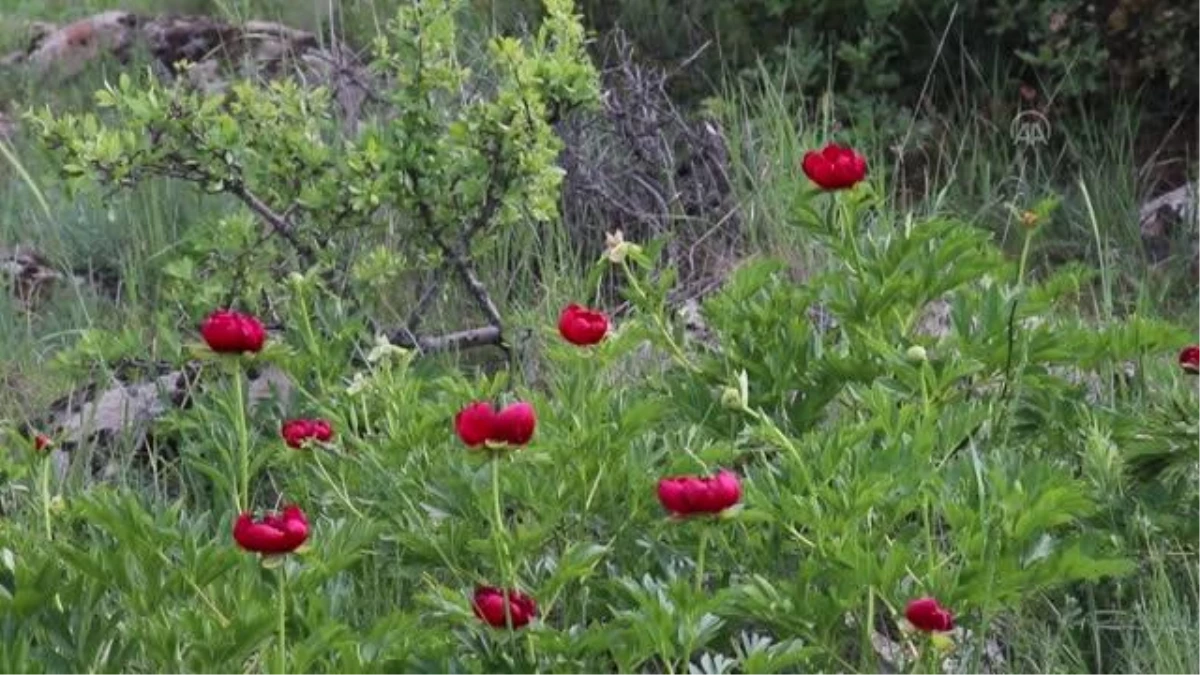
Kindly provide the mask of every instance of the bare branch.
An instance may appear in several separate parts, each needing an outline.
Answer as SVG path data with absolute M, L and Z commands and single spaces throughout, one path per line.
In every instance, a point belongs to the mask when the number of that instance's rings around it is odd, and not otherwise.
M 469 349 L 484 346 L 492 345 L 504 348 L 501 331 L 498 326 L 489 325 L 482 327 L 460 331 L 438 336 L 425 337 L 416 339 L 406 330 L 397 331 L 389 337 L 389 341 L 398 346 L 411 349 L 415 348 L 424 353 Z
M 491 325 L 499 329 L 502 324 L 500 313 L 484 286 L 475 273 L 473 265 L 467 257 L 456 251 L 450 251 L 443 242 L 442 247 L 451 255 L 451 260 L 460 278 L 467 287 Z
M 445 261 L 434 273 L 435 277 L 423 289 L 416 305 L 408 318 L 404 332 L 410 336 L 414 335 L 430 305 L 444 282 L 440 276 L 446 272 L 448 267 L 453 266 L 461 279 L 492 326 L 499 328 L 502 324 L 499 311 L 483 284 L 478 278 L 468 255 L 471 240 L 491 221 L 500 205 L 501 183 L 499 171 L 500 143 L 494 143 L 489 148 L 488 157 L 490 168 L 484 201 L 478 214 L 461 232 L 457 247 L 453 246 L 437 233 L 432 212 L 428 205 L 419 195 L 419 176 L 410 171 L 409 177 L 418 196 L 417 203 L 418 212 L 426 228 L 446 257 Z
M 315 253 L 312 248 L 300 241 L 296 236 L 290 222 L 276 212 L 268 205 L 253 193 L 248 190 L 239 180 L 229 183 L 226 191 L 236 197 L 261 218 L 277 233 L 286 239 L 309 264 L 315 260 Z

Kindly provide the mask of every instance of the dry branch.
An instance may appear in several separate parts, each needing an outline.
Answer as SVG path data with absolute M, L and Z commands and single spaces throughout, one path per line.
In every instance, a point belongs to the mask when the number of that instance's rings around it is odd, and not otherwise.
M 454 332 L 438 336 L 432 336 L 416 338 L 406 330 L 401 330 L 388 337 L 389 341 L 398 346 L 410 349 L 416 349 L 425 354 L 445 351 L 462 350 L 485 346 L 497 346 L 504 347 L 500 327 L 490 325 L 471 329 Z

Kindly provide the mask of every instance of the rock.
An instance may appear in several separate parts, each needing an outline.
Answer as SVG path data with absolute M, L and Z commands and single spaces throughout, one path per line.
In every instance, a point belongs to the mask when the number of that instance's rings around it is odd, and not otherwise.
M 1006 660 L 999 641 L 993 637 L 986 640 L 981 654 L 975 655 L 977 637 L 972 631 L 956 626 L 953 630 L 941 635 L 955 646 L 941 660 L 941 673 L 977 672 L 986 674 L 1004 671 Z M 908 635 L 896 635 L 903 638 L 899 641 L 877 631 L 873 631 L 870 638 L 872 647 L 879 660 L 879 673 L 894 673 L 909 672 L 921 656 L 917 646 L 929 649 L 934 648 L 928 639 L 918 639 L 910 627 Z M 967 670 L 972 666 L 980 669 L 976 671 Z
M 12 138 L 18 129 L 18 122 L 7 112 L 0 110 L 0 140 L 8 140 Z
M 915 331 L 917 335 L 939 340 L 949 335 L 952 329 L 952 323 L 951 319 L 952 307 L 947 298 L 943 297 L 927 303 L 918 319 Z
M 156 422 L 170 411 L 190 406 L 193 394 L 199 385 L 203 365 L 194 361 L 181 369 L 172 369 L 128 383 L 115 375 L 102 384 L 94 383 L 51 404 L 49 415 L 28 428 L 29 436 L 44 432 L 55 440 L 55 460 L 61 474 L 66 471 L 75 450 L 87 447 L 103 450 L 119 441 L 128 442 L 138 452 L 145 452 Z M 293 382 L 283 371 L 273 366 L 267 366 L 249 374 L 247 401 L 251 411 L 276 401 L 285 409 L 289 406 L 294 390 Z M 93 473 L 98 473 L 101 479 L 113 473 L 112 463 L 103 460 L 93 463 Z
M 48 260 L 31 247 L 25 246 L 16 246 L 9 248 L 0 247 L 0 278 L 16 301 L 27 311 L 36 310 L 48 300 L 56 285 L 67 277 L 51 265 Z
M 1139 213 L 1139 221 L 1141 238 L 1150 262 L 1155 265 L 1161 264 L 1170 257 L 1185 254 L 1191 254 L 1194 266 L 1198 262 L 1200 238 L 1197 234 L 1197 211 L 1196 188 L 1194 184 L 1188 183 L 1148 201 L 1141 206 Z M 1172 249 L 1182 240 L 1186 234 L 1192 250 L 1187 252 Z
M 112 298 L 119 297 L 121 284 L 118 270 L 108 265 L 95 266 L 90 263 L 73 269 L 62 269 L 52 264 L 46 257 L 32 247 L 24 245 L 7 247 L 0 245 L 0 284 L 25 311 L 38 311 L 60 288 L 84 286 L 102 295 Z
M 124 60 L 136 47 L 143 47 L 154 57 L 159 74 L 168 79 L 179 73 L 175 65 L 184 60 L 194 65 L 185 74 L 188 83 L 205 92 L 222 91 L 232 77 L 255 79 L 293 76 L 307 85 L 328 87 L 341 111 L 346 131 L 355 130 L 362 106 L 374 85 L 366 67 L 349 48 L 334 40 L 324 47 L 315 34 L 273 22 L 251 20 L 239 25 L 206 16 L 174 15 L 149 18 L 122 11 L 109 11 L 59 27 L 49 24 L 31 24 L 29 44 L 22 50 L 0 58 L 0 67 L 25 64 L 39 71 L 53 70 L 66 77 L 75 74 L 105 53 Z
M 122 11 L 108 11 L 66 25 L 35 38 L 35 45 L 28 53 L 25 59 L 27 63 L 40 70 L 53 69 L 62 75 L 68 76 L 77 73 L 102 54 L 113 54 L 124 60 L 137 34 L 138 19 L 133 13 Z

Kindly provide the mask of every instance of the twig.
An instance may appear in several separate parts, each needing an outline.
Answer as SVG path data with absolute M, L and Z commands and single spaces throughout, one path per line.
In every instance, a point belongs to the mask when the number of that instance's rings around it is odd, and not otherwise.
M 411 349 L 415 348 L 426 354 L 434 352 L 469 349 L 482 346 L 493 345 L 505 348 L 503 343 L 501 329 L 497 326 L 491 325 L 460 331 L 438 336 L 415 338 L 406 330 L 402 329 L 389 336 L 389 341 L 398 346 Z
M 447 253 L 451 256 L 451 260 L 460 278 L 467 287 L 491 325 L 499 329 L 502 324 L 500 313 L 484 286 L 475 273 L 473 265 L 469 258 L 457 251 L 452 251 L 439 237 L 439 243 Z
M 475 218 L 465 227 L 460 235 L 457 247 L 453 247 L 437 234 L 432 213 L 427 203 L 418 196 L 418 211 L 426 227 L 446 258 L 434 273 L 434 277 L 422 290 L 417 303 L 407 319 L 405 328 L 401 333 L 407 333 L 409 339 L 413 339 L 430 305 L 444 282 L 440 276 L 451 266 L 455 267 L 460 277 L 471 292 L 490 324 L 499 328 L 502 324 L 499 312 L 486 290 L 475 274 L 468 255 L 471 241 L 493 218 L 501 202 L 499 163 L 501 148 L 500 142 L 493 142 L 487 154 L 490 168 L 484 202 Z M 410 171 L 409 175 L 414 187 L 414 192 L 419 192 L 419 176 Z
M 277 233 L 288 241 L 297 251 L 307 264 L 312 264 L 315 260 L 315 253 L 312 248 L 298 239 L 295 234 L 291 224 L 253 193 L 248 190 L 240 181 L 230 181 L 226 189 L 228 193 L 236 197 L 268 224 Z

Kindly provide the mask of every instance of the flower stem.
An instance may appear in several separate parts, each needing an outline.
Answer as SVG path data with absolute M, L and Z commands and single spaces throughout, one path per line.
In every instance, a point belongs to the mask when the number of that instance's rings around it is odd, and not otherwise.
M 499 455 L 494 454 L 491 460 L 491 474 L 494 523 L 492 535 L 496 550 L 497 562 L 497 568 L 500 572 L 504 585 L 502 590 L 507 628 L 512 629 L 511 602 L 508 589 L 515 588 L 515 583 L 508 568 L 506 548 L 503 539 L 505 534 L 505 530 L 501 505 Z
M 697 593 L 702 593 L 704 586 L 704 579 L 706 556 L 708 546 L 709 530 L 707 523 L 703 523 L 701 528 L 697 559 L 695 584 Z
M 39 480 L 40 498 L 45 531 L 47 540 L 52 540 L 52 528 L 50 482 L 51 464 L 53 460 L 49 450 L 47 456 L 41 458 Z
M 235 496 L 235 506 L 239 513 L 248 510 L 250 502 L 249 486 L 250 480 L 250 459 L 248 422 L 246 417 L 245 394 L 243 390 L 242 372 L 236 367 L 233 374 L 235 404 L 234 421 L 238 447 L 238 478 L 239 482 Z
M 334 493 L 347 507 L 356 517 L 365 520 L 366 516 L 355 507 L 345 487 L 344 482 L 340 485 L 335 481 L 321 461 L 318 452 L 314 449 L 313 456 L 314 463 L 317 467 L 319 472 L 326 483 Z
M 853 268 L 856 273 L 862 268 L 862 257 L 859 247 L 856 232 L 849 228 L 839 228 L 836 217 L 837 206 L 838 202 L 835 195 L 831 195 L 826 212 L 826 225 L 831 237 L 834 237 L 844 245 L 848 242 L 854 263 Z
M 280 672 L 286 673 L 287 652 L 286 643 L 286 563 L 279 567 L 278 573 L 279 587 L 279 601 L 278 624 L 277 628 L 278 634 L 278 648 L 279 666 Z
M 805 480 L 806 484 L 811 486 L 813 482 L 807 463 L 803 461 L 800 451 L 789 437 L 779 428 L 771 417 L 757 410 L 746 408 L 745 412 L 753 419 L 757 421 L 767 430 L 777 446 L 787 451 L 795 461 Z
M 699 372 L 699 368 L 690 361 L 683 350 L 676 341 L 665 321 L 659 311 L 652 311 L 651 316 L 657 329 L 664 339 L 671 354 L 679 365 L 694 373 Z M 649 299 L 648 295 L 642 288 L 636 276 L 632 271 L 626 261 L 622 261 L 621 266 L 630 284 L 633 291 L 639 300 L 645 301 Z
M 1028 256 L 1030 251 L 1033 232 L 1028 230 L 1025 235 L 1024 241 L 1019 263 L 1017 285 L 1023 287 Z

